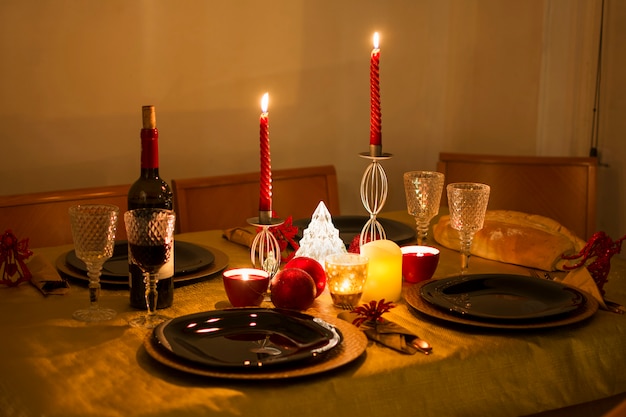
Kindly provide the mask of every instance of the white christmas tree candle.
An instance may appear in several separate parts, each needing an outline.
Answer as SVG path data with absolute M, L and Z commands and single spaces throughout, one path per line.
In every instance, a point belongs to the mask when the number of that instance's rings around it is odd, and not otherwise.
M 397 244 L 390 240 L 375 240 L 362 245 L 360 249 L 360 253 L 369 259 L 368 275 L 361 301 L 366 303 L 372 300 L 398 301 L 401 297 L 402 285 L 402 253 L 400 248 Z

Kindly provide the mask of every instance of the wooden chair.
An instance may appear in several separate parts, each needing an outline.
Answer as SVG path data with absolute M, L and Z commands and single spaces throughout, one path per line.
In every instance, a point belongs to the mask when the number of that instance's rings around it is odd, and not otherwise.
M 0 196 L 0 234 L 9 229 L 20 239 L 29 238 L 29 248 L 54 246 L 73 243 L 68 212 L 69 207 L 79 204 L 114 204 L 120 208 L 116 237 L 116 241 L 126 239 L 126 235 L 122 215 L 127 207 L 127 195 L 130 185 L 120 185 L 81 189 L 6 196 Z
M 258 216 L 259 198 L 259 172 L 229 175 L 188 179 L 172 180 L 175 209 L 180 233 L 212 229 L 223 229 L 248 225 L 246 219 Z M 339 202 L 336 172 L 334 166 L 318 166 L 305 168 L 274 170 L 272 176 L 273 211 L 281 218 L 292 216 L 294 221 L 301 218 L 310 218 L 320 201 L 323 201 L 333 216 L 339 215 Z
M 507 209 L 542 215 L 554 219 L 574 232 L 580 237 L 586 240 L 595 232 L 596 212 L 596 180 L 597 158 L 584 157 L 501 156 L 447 153 L 440 153 L 437 170 L 445 174 L 445 184 L 456 182 L 481 182 L 491 186 L 488 209 Z M 448 206 L 445 189 L 442 198 L 442 205 Z

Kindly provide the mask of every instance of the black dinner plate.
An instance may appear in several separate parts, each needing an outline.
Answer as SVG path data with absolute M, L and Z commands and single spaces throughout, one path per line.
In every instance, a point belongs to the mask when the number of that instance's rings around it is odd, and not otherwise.
M 484 320 L 501 320 L 512 321 L 544 319 L 574 311 L 584 305 L 587 300 L 585 295 L 573 288 L 557 282 L 519 275 L 497 274 L 483 274 L 477 275 L 457 276 L 433 281 L 421 287 L 420 292 L 421 297 L 428 302 L 447 311 Z
M 348 247 L 356 235 L 360 234 L 369 217 L 363 216 L 338 216 L 332 218 L 333 225 L 339 230 L 339 234 L 346 247 Z M 394 220 L 377 217 L 377 219 L 380 223 L 385 231 L 387 239 L 395 242 L 396 244 L 401 245 L 411 242 L 416 237 L 416 230 L 405 224 Z M 295 220 L 292 224 L 298 227 L 297 240 L 303 238 L 303 232 L 308 226 L 311 220 L 307 218 Z
M 180 276 L 196 272 L 207 267 L 213 263 L 215 259 L 214 255 L 210 250 L 188 242 L 178 241 L 174 241 L 174 255 L 175 259 L 174 266 L 175 271 L 174 276 Z M 114 252 L 112 257 L 104 263 L 102 271 L 102 278 L 107 279 L 115 279 L 124 281 L 128 281 L 128 246 L 127 241 L 116 241 L 114 248 Z M 84 262 L 79 259 L 73 249 L 66 255 L 66 264 L 82 272 L 87 272 Z
M 160 325 L 154 331 L 154 337 L 162 347 L 179 358 L 204 366 L 233 369 L 256 369 L 314 358 L 340 345 L 342 337 L 338 329 L 322 320 L 302 313 L 286 310 L 255 308 L 243 308 L 209 311 L 175 318 Z

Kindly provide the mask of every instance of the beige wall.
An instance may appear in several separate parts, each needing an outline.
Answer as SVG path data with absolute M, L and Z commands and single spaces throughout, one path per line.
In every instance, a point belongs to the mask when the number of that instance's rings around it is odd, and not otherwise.
M 161 137 L 161 173 L 166 179 L 258 171 L 258 120 L 260 96 L 269 90 L 272 166 L 282 168 L 330 163 L 337 166 L 343 214 L 365 214 L 359 198 L 359 184 L 366 162 L 356 155 L 367 149 L 369 123 L 369 55 L 373 31 L 381 32 L 381 77 L 384 150 L 395 156 L 384 164 L 391 184 L 386 209 L 402 209 L 405 205 L 401 176 L 407 170 L 434 169 L 439 151 L 582 156 L 588 153 L 601 0 L 394 0 L 384 2 L 369 0 L 244 0 L 224 2 L 205 0 L 3 0 L 0 5 L 0 139 L 2 146 L 0 195 L 132 182 L 138 174 L 140 110 L 142 104 L 155 104 Z M 605 79 L 616 87 L 603 100 L 601 150 L 610 166 L 602 177 L 603 212 L 611 211 L 610 221 L 603 222 L 614 235 L 626 233 L 622 140 L 623 81 L 618 77 L 624 58 L 617 53 L 625 34 L 618 24 L 625 14 L 625 3 L 608 0 L 611 24 L 606 38 Z

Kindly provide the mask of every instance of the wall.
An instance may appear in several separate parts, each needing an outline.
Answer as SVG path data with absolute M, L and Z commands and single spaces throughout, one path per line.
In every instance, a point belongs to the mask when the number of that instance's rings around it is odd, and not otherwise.
M 0 195 L 133 182 L 138 173 L 140 112 L 142 104 L 156 104 L 160 134 L 161 174 L 167 179 L 256 171 L 258 167 L 258 118 L 262 93 L 269 91 L 272 162 L 274 169 L 334 163 L 339 175 L 342 213 L 365 214 L 359 198 L 359 185 L 366 163 L 357 153 L 367 150 L 369 130 L 369 56 L 373 31 L 381 33 L 381 84 L 384 151 L 394 155 L 384 163 L 391 187 L 385 210 L 405 208 L 401 174 L 407 170 L 434 169 L 439 151 L 584 156 L 588 152 L 601 0 L 393 0 L 384 2 L 369 0 L 285 0 L 221 2 L 202 0 L 104 0 L 4 0 L 0 5 L 0 133 L 3 161 L 0 167 Z M 625 232 L 623 182 L 621 173 L 603 181 L 604 193 L 620 196 L 615 221 L 608 225 L 614 233 Z M 617 67 L 624 59 L 615 54 L 623 34 L 615 21 L 608 42 L 607 71 L 619 84 Z M 608 108 L 601 122 L 617 137 L 622 131 L 616 97 L 603 97 Z M 611 0 L 612 13 L 623 15 L 625 6 Z M 610 170 L 621 169 L 615 155 Z

